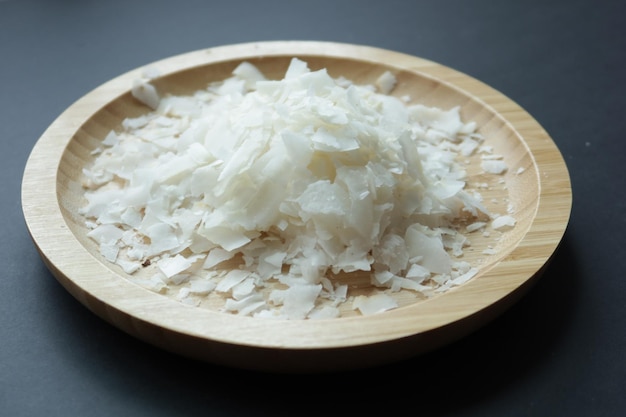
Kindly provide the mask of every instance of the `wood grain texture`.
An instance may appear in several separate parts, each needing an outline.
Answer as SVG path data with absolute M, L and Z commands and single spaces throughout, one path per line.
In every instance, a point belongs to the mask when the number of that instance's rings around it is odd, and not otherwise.
M 87 236 L 83 218 L 77 213 L 82 201 L 81 170 L 93 157 L 91 153 L 110 130 L 119 126 L 123 118 L 137 116 L 147 110 L 130 96 L 130 86 L 141 74 L 142 68 L 128 72 L 100 86 L 75 102 L 51 124 L 33 148 L 25 169 L 22 187 L 22 201 L 27 227 L 45 263 L 62 285 L 75 297 L 96 314 L 130 334 L 156 346 L 185 356 L 229 366 L 279 372 L 316 372 L 364 367 L 395 361 L 425 352 L 456 340 L 488 322 L 515 302 L 536 280 L 558 246 L 567 227 L 572 202 L 571 185 L 564 160 L 548 134 L 524 109 L 502 94 L 479 81 L 450 68 L 413 56 L 366 46 L 322 42 L 280 41 L 232 45 L 196 51 L 149 64 L 162 75 L 153 82 L 158 90 L 178 94 L 190 93 L 227 77 L 242 60 L 253 63 L 270 78 L 281 78 L 293 56 L 306 60 L 312 69 L 326 68 L 332 77 L 343 76 L 361 84 L 372 84 L 383 71 L 391 70 L 399 81 L 392 95 L 408 95 L 417 103 L 444 108 L 460 106 L 463 120 L 475 121 L 494 152 L 503 155 L 509 169 L 499 184 L 481 174 L 478 159 L 471 162 L 468 182 L 493 181 L 484 194 L 485 201 L 507 201 L 514 206 L 517 225 L 498 240 L 495 255 L 484 255 L 481 251 L 494 241 L 480 236 L 472 237 L 472 246 L 464 258 L 480 268 L 479 274 L 467 283 L 428 300 L 419 300 L 409 294 L 399 294 L 400 308 L 365 318 L 349 310 L 339 319 L 295 321 L 255 319 L 222 313 L 211 307 L 190 307 L 131 283 L 120 269 L 102 259 L 96 246 Z M 506 207 L 490 206 L 491 210 L 503 213 Z

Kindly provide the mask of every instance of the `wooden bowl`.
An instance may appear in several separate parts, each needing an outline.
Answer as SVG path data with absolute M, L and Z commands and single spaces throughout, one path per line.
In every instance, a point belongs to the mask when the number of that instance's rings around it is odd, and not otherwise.
M 568 172 L 562 156 L 548 134 L 529 114 L 508 98 L 475 79 L 440 64 L 409 55 L 371 47 L 336 43 L 293 41 L 277 41 L 224 46 L 188 53 L 149 64 L 161 74 L 154 82 L 158 90 L 178 94 L 189 93 L 230 76 L 233 69 L 243 60 L 253 63 L 269 77 L 281 78 L 292 56 L 306 61 L 312 69 L 327 68 L 331 76 L 344 76 L 361 84 L 371 84 L 387 69 L 396 75 L 398 83 L 392 94 L 413 97 L 415 102 L 445 108 L 460 106 L 463 120 L 476 122 L 488 145 L 502 155 L 510 170 L 483 195 L 492 210 L 504 212 L 503 200 L 515 206 L 516 226 L 498 239 L 493 255 L 485 255 L 482 251 L 495 241 L 479 236 L 472 238 L 472 246 L 464 258 L 479 267 L 479 273 L 467 283 L 429 299 L 401 298 L 400 308 L 368 316 L 353 315 L 327 320 L 277 320 L 235 316 L 209 308 L 191 307 L 132 283 L 121 270 L 102 258 L 96 245 L 86 235 L 87 229 L 78 210 L 84 200 L 80 179 L 83 167 L 93 159 L 92 152 L 111 129 L 118 127 L 123 119 L 148 111 L 130 95 L 131 83 L 142 74 L 142 69 L 133 70 L 101 85 L 74 103 L 52 123 L 36 144 L 28 160 L 23 178 L 22 201 L 27 227 L 45 263 L 61 284 L 77 299 L 96 314 L 131 335 L 166 350 L 208 362 L 240 368 L 278 372 L 321 372 L 369 367 L 414 356 L 452 342 L 482 326 L 517 301 L 540 274 L 561 241 L 569 219 L 572 197 Z M 469 182 L 485 181 L 478 169 L 469 170 Z

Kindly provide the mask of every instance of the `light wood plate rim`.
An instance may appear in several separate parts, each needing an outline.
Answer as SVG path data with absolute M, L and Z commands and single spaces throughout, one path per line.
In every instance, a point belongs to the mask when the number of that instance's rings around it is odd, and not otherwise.
M 312 55 L 376 62 L 431 78 L 461 92 L 501 116 L 526 144 L 538 169 L 540 185 L 538 208 L 529 230 L 515 249 L 477 279 L 436 298 L 373 316 L 314 321 L 261 320 L 196 309 L 141 288 L 106 268 L 78 242 L 70 230 L 59 206 L 58 171 L 63 152 L 76 131 L 104 105 L 127 93 L 133 80 L 139 76 L 143 67 L 128 72 L 98 87 L 75 102 L 52 123 L 35 145 L 26 164 L 22 185 L 22 207 L 29 232 L 46 265 L 73 296 L 101 317 L 134 336 L 171 351 L 217 363 L 249 368 L 295 370 L 325 368 L 320 362 L 301 363 L 302 353 L 323 351 L 342 358 L 333 362 L 331 355 L 324 355 L 328 368 L 354 367 L 388 361 L 431 349 L 459 337 L 480 326 L 514 302 L 541 271 L 559 245 L 568 224 L 572 198 L 570 181 L 566 165 L 556 145 L 536 120 L 517 104 L 499 92 L 472 77 L 437 63 L 410 55 L 368 46 L 314 41 L 273 41 L 230 45 L 192 52 L 165 59 L 148 65 L 158 67 L 162 76 L 211 63 L 257 57 Z M 392 357 L 382 358 L 379 346 L 394 346 Z M 337 353 L 351 349 L 362 353 L 355 356 Z M 281 350 L 280 361 L 270 359 L 276 350 Z M 290 351 L 297 360 L 284 358 Z

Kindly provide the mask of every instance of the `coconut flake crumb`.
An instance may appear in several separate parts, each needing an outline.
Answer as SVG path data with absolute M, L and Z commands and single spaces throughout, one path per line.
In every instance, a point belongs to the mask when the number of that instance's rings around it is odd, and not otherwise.
M 515 218 L 509 215 L 503 215 L 497 217 L 493 220 L 491 225 L 494 230 L 502 230 L 507 229 L 513 227 L 516 223 L 516 222 Z
M 159 105 L 160 100 L 157 92 L 155 87 L 150 83 L 144 80 L 138 79 L 133 82 L 131 90 L 131 94 L 137 99 L 148 106 L 153 109 L 157 109 Z
M 481 195 L 467 189 L 466 170 L 456 159 L 480 153 L 484 172 L 500 175 L 507 170 L 504 160 L 485 145 L 473 122 L 462 122 L 458 106 L 447 110 L 408 104 L 408 97 L 398 99 L 388 95 L 398 81 L 389 71 L 382 74 L 373 85 L 356 85 L 344 77 L 333 79 L 325 69 L 312 71 L 305 62 L 294 57 L 282 80 L 268 80 L 254 65 L 244 62 L 233 71 L 233 76 L 188 96 L 160 95 L 150 82 L 156 73 L 147 73 L 133 84 L 132 95 L 154 111 L 122 122 L 119 130 L 108 133 L 94 157 L 93 163 L 83 169 L 86 204 L 81 210 L 91 238 L 98 243 L 103 258 L 120 266 L 136 283 L 159 293 L 171 293 L 184 304 L 199 305 L 201 297 L 220 296 L 224 301 L 222 312 L 263 318 L 316 319 L 340 317 L 340 306 L 353 298 L 352 307 L 366 316 L 398 307 L 394 293 L 407 290 L 426 297 L 463 284 L 475 276 L 478 270 L 459 260 L 471 242 L 454 224 L 459 217 L 469 221 L 464 232 L 482 231 L 487 237 L 490 217 L 492 229 L 503 230 L 516 224 L 512 215 L 493 217 L 483 205 Z M 372 284 L 380 290 L 373 295 L 350 297 L 348 285 L 336 283 L 331 276 L 356 273 L 370 274 Z M 147 268 L 154 271 L 150 278 L 135 278 L 131 275 Z
M 481 163 L 481 167 L 486 173 L 499 175 L 505 173 L 508 168 L 505 162 L 501 160 L 493 159 L 484 159 Z
M 467 233 L 468 232 L 473 232 L 484 228 L 487 224 L 486 222 L 477 221 L 466 226 Z
M 375 84 L 379 91 L 383 94 L 388 94 L 395 88 L 397 81 L 396 77 L 389 71 L 385 71 L 380 75 Z
M 356 296 L 353 302 L 353 308 L 357 309 L 364 315 L 369 315 L 376 314 L 396 308 L 398 305 L 394 298 L 384 293 L 380 293 L 369 296 Z

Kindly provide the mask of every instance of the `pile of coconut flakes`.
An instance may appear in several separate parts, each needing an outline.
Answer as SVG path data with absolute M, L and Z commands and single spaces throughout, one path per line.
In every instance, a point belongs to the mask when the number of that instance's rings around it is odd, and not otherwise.
M 452 225 L 460 218 L 474 219 L 466 231 L 482 228 L 489 216 L 478 193 L 466 192 L 466 172 L 457 161 L 459 156 L 469 156 L 483 145 L 474 123 L 463 123 L 458 108 L 443 110 L 405 102 L 388 94 L 396 82 L 391 72 L 383 73 L 375 85 L 356 85 L 344 78 L 332 78 L 325 69 L 311 72 L 306 62 L 293 58 L 282 80 L 268 80 L 254 65 L 244 62 L 235 69 L 232 76 L 190 96 L 161 96 L 146 78 L 133 85 L 133 95 L 154 110 L 139 117 L 126 119 L 119 130 L 110 132 L 95 153 L 94 163 L 84 169 L 86 203 L 81 211 L 103 257 L 120 266 L 136 282 L 156 292 L 174 294 L 181 302 L 196 305 L 209 294 L 219 294 L 224 300 L 222 311 L 251 316 L 293 319 L 340 317 L 340 306 L 346 302 L 365 316 L 397 307 L 393 293 L 406 289 L 427 297 L 470 280 L 478 269 L 458 259 L 469 240 Z M 351 297 L 348 285 L 332 278 L 338 274 L 367 273 L 377 294 Z M 483 170 L 500 175 L 507 169 L 502 160 L 485 158 Z M 498 217 L 496 227 L 513 226 L 516 221 L 509 215 Z M 133 278 L 149 265 L 153 272 L 147 277 Z

